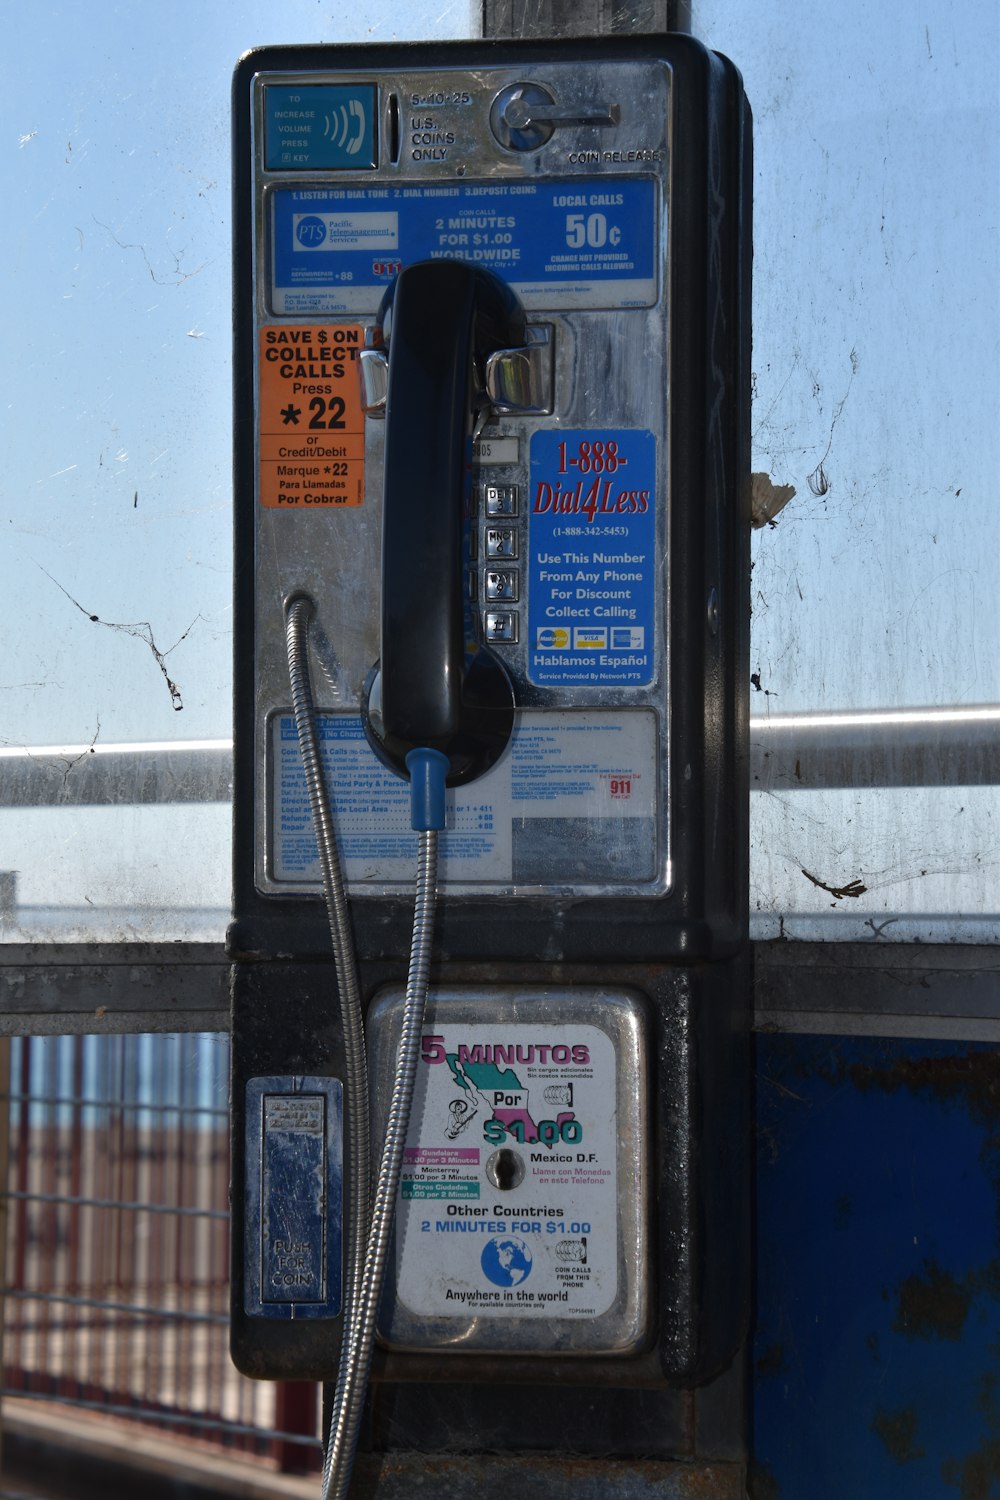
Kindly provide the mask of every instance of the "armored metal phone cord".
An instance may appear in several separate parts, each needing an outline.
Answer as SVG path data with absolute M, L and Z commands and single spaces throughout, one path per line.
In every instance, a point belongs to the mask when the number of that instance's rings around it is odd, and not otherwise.
M 342 865 L 323 774 L 309 664 L 309 628 L 314 612 L 313 602 L 305 595 L 296 595 L 286 604 L 286 645 L 292 704 L 319 854 L 333 950 L 343 1030 L 346 1073 L 350 1221 L 346 1238 L 345 1322 L 349 1320 L 360 1290 L 368 1228 L 370 1155 L 369 1092 L 361 996 Z
M 345 1335 L 323 1472 L 322 1500 L 346 1500 L 371 1361 L 375 1323 L 392 1229 L 392 1222 L 418 1061 L 428 980 L 436 899 L 438 840 L 437 829 L 420 830 L 415 908 L 406 991 L 390 1108 L 372 1215 L 361 1293 Z
M 362 1007 L 342 867 L 321 763 L 308 660 L 312 600 L 297 595 L 287 603 L 286 642 L 294 713 L 320 858 L 340 997 L 347 1073 L 348 1137 L 351 1177 L 343 1341 L 322 1479 L 322 1500 L 346 1500 L 371 1362 L 374 1328 L 382 1285 L 418 1061 L 429 972 L 436 901 L 438 831 L 419 821 L 416 895 L 408 976 L 388 1121 L 372 1211 L 369 1216 L 369 1096 Z M 438 767 L 439 784 L 428 803 L 437 801 L 436 816 L 443 822 L 444 768 Z M 430 774 L 413 764 L 410 771 L 414 787 Z M 416 756 L 445 760 L 431 752 L 417 751 Z

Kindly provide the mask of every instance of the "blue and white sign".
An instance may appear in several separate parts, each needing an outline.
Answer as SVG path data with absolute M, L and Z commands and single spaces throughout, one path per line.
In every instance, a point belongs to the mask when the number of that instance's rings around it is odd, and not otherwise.
M 575 684 L 647 687 L 655 676 L 656 566 L 656 447 L 654 435 L 646 429 L 540 430 L 531 437 L 528 521 L 528 669 L 530 680 L 540 686 Z
M 283 85 L 271 84 L 265 90 L 265 140 L 264 163 L 268 170 L 293 171 L 344 169 L 371 169 L 375 164 L 375 86 L 368 84 L 348 84 Z
M 320 189 L 278 189 L 272 196 L 272 310 L 277 313 L 374 311 L 383 290 L 404 265 L 426 259 L 447 258 L 473 262 L 493 270 L 513 286 L 529 308 L 617 308 L 654 305 L 657 295 L 657 189 L 653 178 L 638 177 L 528 182 L 333 186 Z

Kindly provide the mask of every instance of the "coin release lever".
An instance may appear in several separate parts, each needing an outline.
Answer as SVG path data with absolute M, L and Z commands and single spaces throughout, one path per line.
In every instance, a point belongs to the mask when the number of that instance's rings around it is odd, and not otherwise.
M 512 129 L 519 130 L 542 123 L 550 123 L 554 126 L 567 125 L 583 125 L 608 126 L 618 124 L 620 111 L 616 105 L 573 106 L 533 103 L 522 97 L 511 101 L 505 111 L 506 122 Z
M 619 106 L 602 103 L 560 105 L 547 87 L 534 83 L 519 83 L 507 86 L 497 95 L 490 112 L 491 129 L 499 144 L 509 150 L 526 151 L 538 149 L 548 141 L 556 128 L 569 125 L 606 127 L 616 125 L 620 117 Z

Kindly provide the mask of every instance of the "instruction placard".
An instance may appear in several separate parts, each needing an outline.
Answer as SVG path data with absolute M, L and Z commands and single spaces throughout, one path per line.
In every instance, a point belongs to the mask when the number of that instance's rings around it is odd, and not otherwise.
M 545 884 L 594 890 L 650 887 L 663 877 L 663 856 L 659 841 L 656 715 L 649 709 L 520 712 L 509 749 L 484 777 L 447 793 L 447 826 L 441 838 L 441 881 L 453 888 Z M 410 826 L 408 785 L 375 759 L 356 713 L 324 712 L 318 716 L 317 728 L 324 770 L 333 793 L 338 842 L 351 888 L 357 895 L 412 881 L 418 841 Z M 321 872 L 294 718 L 287 711 L 272 717 L 269 736 L 270 814 L 270 876 L 275 882 L 319 887 Z
M 272 195 L 271 305 L 274 312 L 373 311 L 383 290 L 403 266 L 423 259 L 454 258 L 487 267 L 513 285 L 527 306 L 614 308 L 654 305 L 658 294 L 656 184 L 652 177 L 435 183 L 420 182 L 336 185 L 313 189 L 281 188 Z
M 363 330 L 358 325 L 328 323 L 262 326 L 259 345 L 259 502 L 265 508 L 299 512 L 360 506 L 364 497 L 364 422 L 356 361 L 363 342 Z
M 593 1319 L 608 1311 L 618 1294 L 617 1059 L 611 1039 L 596 1026 L 453 1024 L 424 1033 L 397 1207 L 396 1293 L 406 1307 L 423 1315 L 499 1319 Z

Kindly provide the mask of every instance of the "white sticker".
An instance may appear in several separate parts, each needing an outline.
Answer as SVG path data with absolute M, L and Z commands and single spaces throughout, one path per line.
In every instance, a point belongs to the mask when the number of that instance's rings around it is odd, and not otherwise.
M 604 1031 L 589 1025 L 493 1025 L 456 1023 L 425 1033 L 397 1203 L 396 1288 L 398 1301 L 416 1316 L 589 1320 L 608 1312 L 618 1295 L 617 1069 L 614 1045 Z
M 451 790 L 447 800 L 447 827 L 441 839 L 440 878 L 450 888 L 553 884 L 584 890 L 653 883 L 663 871 L 658 848 L 656 715 L 650 710 L 521 713 L 510 748 L 491 771 L 467 787 Z M 374 758 L 357 715 L 325 712 L 318 716 L 318 732 L 348 882 L 357 894 L 413 880 L 417 836 L 410 830 L 408 785 Z M 276 882 L 319 888 L 321 874 L 293 716 L 283 713 L 272 717 L 270 739 L 269 875 Z

